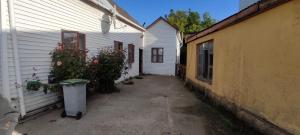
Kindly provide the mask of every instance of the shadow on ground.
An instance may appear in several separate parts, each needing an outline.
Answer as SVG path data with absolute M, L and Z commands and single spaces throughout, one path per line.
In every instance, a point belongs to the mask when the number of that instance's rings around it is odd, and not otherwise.
M 174 77 L 164 76 L 144 76 L 144 79 L 133 79 L 134 85 L 127 85 L 119 84 L 120 93 L 115 93 L 103 95 L 98 94 L 89 98 L 87 106 L 87 114 L 79 121 L 69 118 L 60 118 L 61 109 L 49 112 L 24 123 L 18 125 L 15 132 L 20 134 L 35 135 L 64 135 L 68 134 L 77 135 L 258 135 L 251 129 L 240 125 L 243 125 L 228 117 L 221 112 L 198 99 L 194 93 L 185 88 L 182 81 Z

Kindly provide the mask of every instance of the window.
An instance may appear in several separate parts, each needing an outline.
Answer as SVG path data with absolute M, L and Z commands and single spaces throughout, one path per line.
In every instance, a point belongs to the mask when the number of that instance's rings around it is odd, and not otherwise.
M 123 43 L 118 41 L 114 41 L 114 49 L 115 51 L 119 51 L 123 50 Z
M 152 63 L 163 63 L 163 48 L 152 48 L 151 59 Z
M 134 63 L 134 56 L 135 46 L 133 44 L 129 44 L 128 47 L 128 63 Z
M 210 82 L 212 81 L 213 73 L 213 41 L 207 41 L 209 42 L 202 43 L 197 46 L 197 78 L 201 80 L 209 81 Z
M 75 31 L 62 31 L 62 41 L 64 49 L 74 49 L 78 50 L 83 51 L 85 52 L 86 46 L 85 41 L 86 43 L 85 38 L 85 34 L 80 33 Z

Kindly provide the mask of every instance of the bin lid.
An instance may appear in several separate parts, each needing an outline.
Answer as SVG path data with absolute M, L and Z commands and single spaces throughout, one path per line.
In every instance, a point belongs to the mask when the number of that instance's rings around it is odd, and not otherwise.
M 73 85 L 82 84 L 86 84 L 90 82 L 89 80 L 81 79 L 67 79 L 69 80 L 65 80 L 59 83 L 62 85 Z

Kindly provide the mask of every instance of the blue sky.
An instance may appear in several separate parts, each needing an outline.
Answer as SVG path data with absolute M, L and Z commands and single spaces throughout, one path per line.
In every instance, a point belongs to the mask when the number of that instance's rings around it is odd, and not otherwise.
M 179 10 L 185 10 L 192 9 L 192 10 L 200 12 L 201 14 L 205 12 L 209 12 L 211 16 L 219 21 L 237 12 L 238 12 L 239 6 L 239 0 L 114 0 L 117 4 L 125 10 L 132 16 L 141 24 L 145 23 L 146 21 L 146 26 L 150 24 L 160 16 L 164 16 L 165 14 L 169 13 L 170 9 Z

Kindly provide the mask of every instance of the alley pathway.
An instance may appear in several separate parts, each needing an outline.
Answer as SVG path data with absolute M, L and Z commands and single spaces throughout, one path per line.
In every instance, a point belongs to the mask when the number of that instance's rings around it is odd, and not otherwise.
M 134 79 L 134 85 L 119 85 L 120 93 L 116 93 L 104 95 L 96 95 L 88 99 L 87 113 L 81 120 L 77 120 L 70 118 L 61 118 L 60 114 L 63 110 L 54 110 L 27 122 L 23 124 L 19 124 L 16 129 L 16 132 L 31 135 L 225 135 L 238 134 L 233 131 L 227 121 L 216 111 L 211 107 L 202 102 L 190 91 L 184 87 L 183 82 L 175 77 L 159 76 L 146 76 L 140 80 Z

